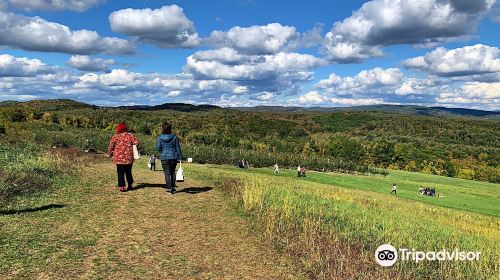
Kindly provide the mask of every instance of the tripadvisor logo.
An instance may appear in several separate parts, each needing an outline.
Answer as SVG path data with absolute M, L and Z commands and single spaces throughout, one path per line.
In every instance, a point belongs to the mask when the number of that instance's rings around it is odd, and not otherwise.
M 397 250 L 392 245 L 388 244 L 384 244 L 380 246 L 376 250 L 375 254 L 375 258 L 378 264 L 384 267 L 392 266 L 396 263 L 398 256 Z
M 375 252 L 375 259 L 378 264 L 384 267 L 388 267 L 393 265 L 397 262 L 398 258 L 402 261 L 409 261 L 417 263 L 425 260 L 430 261 L 478 261 L 480 257 L 481 252 L 475 252 L 471 251 L 467 252 L 457 249 L 450 251 L 445 249 L 438 251 L 418 251 L 414 249 L 401 248 L 398 250 L 390 244 L 384 244 L 379 246 Z

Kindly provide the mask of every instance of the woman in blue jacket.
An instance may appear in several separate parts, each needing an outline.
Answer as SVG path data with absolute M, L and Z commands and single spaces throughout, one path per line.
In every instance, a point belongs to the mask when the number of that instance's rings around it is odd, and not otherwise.
M 160 152 L 160 158 L 162 165 L 166 182 L 167 192 L 173 194 L 176 192 L 176 188 L 175 184 L 176 180 L 175 175 L 175 169 L 178 161 L 182 161 L 182 154 L 179 139 L 175 134 L 172 134 L 171 128 L 172 128 L 171 124 L 165 123 L 162 127 L 162 134 L 158 138 L 156 142 L 156 150 Z

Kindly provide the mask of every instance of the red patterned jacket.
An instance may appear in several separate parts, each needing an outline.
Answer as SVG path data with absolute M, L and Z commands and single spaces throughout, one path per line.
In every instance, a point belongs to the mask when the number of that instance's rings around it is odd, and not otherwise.
M 128 132 L 119 133 L 114 135 L 111 139 L 108 148 L 108 152 L 109 156 L 112 156 L 114 164 L 132 164 L 134 160 L 133 155 L 133 145 L 139 145 L 139 142 L 135 136 Z

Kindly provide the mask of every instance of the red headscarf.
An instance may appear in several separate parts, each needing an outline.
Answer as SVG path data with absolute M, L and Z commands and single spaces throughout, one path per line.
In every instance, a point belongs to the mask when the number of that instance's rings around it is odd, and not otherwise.
M 116 133 L 120 133 L 128 131 L 127 130 L 127 128 L 126 123 L 121 123 L 117 125 L 116 129 Z

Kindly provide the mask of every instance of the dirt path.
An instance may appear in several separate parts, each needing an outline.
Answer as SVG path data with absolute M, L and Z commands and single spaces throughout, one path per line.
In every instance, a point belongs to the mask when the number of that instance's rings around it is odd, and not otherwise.
M 296 271 L 288 259 L 277 254 L 265 241 L 252 234 L 247 221 L 233 210 L 218 191 L 198 182 L 190 181 L 179 184 L 178 193 L 170 196 L 162 187 L 164 173 L 150 171 L 137 164 L 134 168 L 136 190 L 120 194 L 114 186 L 114 166 L 109 163 L 99 163 L 84 169 L 89 182 L 71 191 L 73 196 L 67 199 L 68 189 L 54 195 L 54 199 L 69 206 L 44 215 L 42 220 L 36 218 L 36 212 L 30 220 L 24 219 L 18 221 L 40 229 L 45 239 L 61 243 L 53 253 L 48 253 L 46 263 L 43 267 L 19 264 L 17 269 L 10 271 L 7 278 L 25 278 L 50 279 L 63 278 L 106 279 L 300 279 L 305 278 Z

